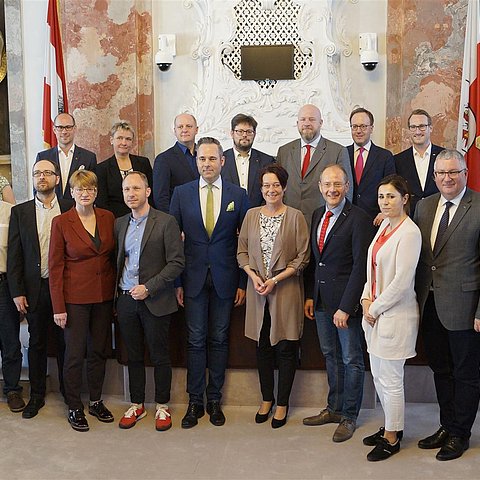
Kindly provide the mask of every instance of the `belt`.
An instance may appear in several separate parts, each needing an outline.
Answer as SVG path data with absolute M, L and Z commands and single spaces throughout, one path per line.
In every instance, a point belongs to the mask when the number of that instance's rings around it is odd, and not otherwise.
M 120 289 L 119 288 L 118 293 L 123 295 L 127 295 L 131 296 L 131 294 L 129 290 L 124 290 Z

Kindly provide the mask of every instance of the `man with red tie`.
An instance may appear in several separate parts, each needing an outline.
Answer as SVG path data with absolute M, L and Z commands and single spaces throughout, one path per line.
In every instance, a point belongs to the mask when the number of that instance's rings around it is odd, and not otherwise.
M 286 204 L 302 211 L 310 227 L 313 211 L 324 204 L 324 200 L 318 190 L 318 184 L 320 173 L 328 164 L 339 164 L 345 169 L 349 183 L 353 183 L 352 171 L 346 149 L 339 144 L 324 138 L 321 134 L 321 129 L 323 122 L 320 110 L 316 106 L 308 104 L 302 107 L 298 113 L 297 126 L 301 138 L 292 141 L 280 147 L 277 154 L 277 163 L 287 170 L 289 177 L 289 183 L 284 198 Z M 347 196 L 351 201 L 353 195 L 349 192 Z
M 326 408 L 318 414 L 304 419 L 303 424 L 311 426 L 332 423 L 339 424 L 333 435 L 333 442 L 343 442 L 352 437 L 356 427 L 356 421 L 362 402 L 364 375 L 364 366 L 362 344 L 363 333 L 361 323 L 362 315 L 359 301 L 366 278 L 366 264 L 367 250 L 372 237 L 371 221 L 365 212 L 345 199 L 350 187 L 346 171 L 339 165 L 331 165 L 326 167 L 320 175 L 319 188 L 326 205 L 316 210 L 313 215 L 311 233 L 311 261 L 305 273 L 305 287 L 306 291 L 305 314 L 307 318 L 316 320 L 317 330 L 321 349 L 325 358 L 329 390 Z

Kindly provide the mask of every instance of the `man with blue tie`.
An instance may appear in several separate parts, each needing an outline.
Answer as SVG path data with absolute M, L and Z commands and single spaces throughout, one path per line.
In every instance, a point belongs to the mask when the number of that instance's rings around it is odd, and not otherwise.
M 182 428 L 193 428 L 204 414 L 204 393 L 207 398 L 207 412 L 210 416 L 210 422 L 219 427 L 226 422 L 220 404 L 228 357 L 228 333 L 232 307 L 241 305 L 245 298 L 246 278 L 240 274 L 236 258 L 238 232 L 248 207 L 247 192 L 238 186 L 222 180 L 220 173 L 224 162 L 223 150 L 218 140 L 206 136 L 198 142 L 197 165 L 201 178 L 175 188 L 169 212 L 176 218 L 184 237 L 184 245 L 186 265 L 181 278 L 183 284 L 176 289 L 177 301 L 185 310 L 188 338 L 187 379 L 187 390 L 189 394 L 189 405 L 182 422 Z M 206 377 L 207 365 L 209 373 L 207 386 Z

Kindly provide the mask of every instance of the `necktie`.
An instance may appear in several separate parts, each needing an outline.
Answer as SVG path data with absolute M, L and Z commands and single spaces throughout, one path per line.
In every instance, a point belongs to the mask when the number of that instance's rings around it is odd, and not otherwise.
M 206 230 L 209 237 L 212 235 L 214 228 L 214 205 L 213 190 L 212 192 L 213 185 L 207 184 L 208 193 L 207 191 L 206 211 Z
M 433 252 L 435 254 L 437 253 L 441 240 L 445 232 L 448 227 L 449 221 L 449 210 L 453 203 L 448 200 L 445 204 L 445 209 L 440 220 L 435 241 Z
M 363 153 L 365 149 L 362 147 L 360 147 L 359 152 L 355 166 L 355 173 L 357 185 L 361 182 L 360 181 L 363 171 L 364 167 L 364 164 Z
M 322 224 L 319 238 L 318 243 L 319 252 L 322 253 L 323 248 L 326 235 L 326 233 L 329 223 L 330 219 L 333 215 L 332 211 L 327 211 L 323 222 Z
M 306 147 L 306 153 L 303 160 L 302 167 L 302 173 L 301 171 L 302 179 L 303 179 L 307 171 L 308 167 L 310 163 L 311 155 L 311 145 L 306 144 L 308 145 L 304 146 Z

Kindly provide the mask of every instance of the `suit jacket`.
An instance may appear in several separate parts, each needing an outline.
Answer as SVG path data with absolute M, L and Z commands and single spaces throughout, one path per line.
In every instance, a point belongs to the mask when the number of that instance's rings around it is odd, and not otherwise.
M 359 184 L 357 182 L 355 175 L 353 173 L 353 204 L 365 210 L 372 220 L 376 217 L 379 212 L 377 189 L 379 182 L 386 176 L 395 173 L 395 164 L 392 153 L 388 150 L 380 147 L 372 143 Z M 352 172 L 354 172 L 354 144 L 347 146 Z
M 30 311 L 35 311 L 39 299 L 41 284 L 41 255 L 37 225 L 35 199 L 13 206 L 10 219 L 7 262 L 7 273 L 9 286 L 12 297 L 26 296 Z M 66 199 L 58 199 L 61 214 L 65 212 L 73 206 L 73 201 Z
M 420 254 L 422 240 L 420 230 L 408 216 L 399 227 L 386 241 L 379 250 L 376 257 L 376 271 L 374 275 L 372 264 L 372 257 L 373 247 L 377 239 L 388 225 L 388 218 L 383 221 L 368 250 L 367 265 L 367 280 L 361 298 L 373 301 L 370 307 L 370 314 L 378 320 L 372 328 L 364 319 L 362 323 L 369 352 L 382 359 L 404 359 L 416 356 L 415 348 L 419 322 L 419 311 L 414 288 L 415 273 Z M 376 283 L 375 298 L 372 298 L 372 286 L 374 279 Z
M 302 211 L 306 219 L 308 226 L 310 226 L 312 217 L 314 210 L 325 204 L 322 196 L 319 190 L 318 183 L 321 171 L 328 165 L 333 164 L 341 164 L 347 172 L 350 185 L 353 185 L 352 173 L 347 150 L 339 144 L 321 137 L 313 155 L 305 176 L 302 180 L 301 175 L 301 140 L 297 139 L 279 148 L 276 160 L 277 163 L 286 169 L 289 175 L 288 187 L 285 193 L 284 200 L 286 204 Z M 349 191 L 347 196 L 349 200 L 352 200 L 353 191 Z
M 432 144 L 429 166 L 424 190 L 422 187 L 418 175 L 413 154 L 413 146 L 399 153 L 394 156 L 396 172 L 404 178 L 407 182 L 411 193 L 410 216 L 413 217 L 418 201 L 433 194 L 438 193 L 438 189 L 434 181 L 433 175 L 434 169 L 434 164 L 436 156 L 445 148 Z
M 115 291 L 114 232 L 114 217 L 112 213 L 106 210 L 95 208 L 98 234 L 101 240 L 101 247 L 97 249 L 88 233 L 83 226 L 75 208 L 72 208 L 65 213 L 53 219 L 49 253 L 49 260 L 50 290 L 54 314 L 66 312 L 66 303 L 79 304 L 101 303 L 113 299 Z
M 246 288 L 246 277 L 244 273 L 241 277 L 236 258 L 238 233 L 240 229 L 248 207 L 248 198 L 245 190 L 228 182 L 223 181 L 221 206 L 220 213 L 211 236 L 209 239 L 202 217 L 199 193 L 199 181 L 193 181 L 176 188 L 173 195 L 170 209 L 171 213 L 176 219 L 185 236 L 184 244 L 186 264 L 182 279 L 185 295 L 191 297 L 197 296 L 203 288 L 209 268 L 215 289 L 219 297 L 225 299 L 235 297 L 237 288 Z
M 239 236 L 237 258 L 241 268 L 248 264 L 262 279 L 271 278 L 289 267 L 296 269 L 296 274 L 278 283 L 268 296 L 268 307 L 271 318 L 270 342 L 273 346 L 282 340 L 297 340 L 302 337 L 304 317 L 304 289 L 302 272 L 308 263 L 309 257 L 309 241 L 308 228 L 302 212 L 288 206 L 274 242 L 269 271 L 265 272 L 260 240 L 260 214 L 261 206 L 248 211 Z M 249 338 L 258 341 L 263 323 L 266 298 L 257 294 L 250 279 L 248 279 L 247 290 L 245 328 L 245 335 Z
M 480 227 L 480 194 L 471 190 L 467 189 L 449 225 L 442 238 L 437 254 L 433 254 L 430 241 L 432 226 L 439 200 L 440 194 L 436 194 L 422 200 L 418 203 L 414 219 L 422 232 L 422 249 L 416 277 L 416 287 L 421 313 L 423 312 L 430 289 L 432 285 L 438 317 L 445 328 L 449 330 L 464 330 L 473 328 L 474 318 L 480 318 L 480 260 L 479 249 Z
M 318 208 L 313 215 L 310 239 L 312 255 L 305 276 L 307 298 L 313 298 L 316 310 L 324 309 L 331 316 L 339 309 L 353 316 L 358 315 L 361 310 L 359 306 L 360 299 L 366 280 L 366 264 L 367 250 L 372 238 L 371 220 L 363 210 L 353 205 L 347 200 L 342 211 L 326 237 L 322 254 L 318 251 L 317 232 L 322 218 L 325 213 L 325 207 Z
M 259 174 L 264 167 L 275 161 L 274 157 L 252 148 L 250 154 L 248 173 L 248 192 L 249 204 L 251 208 L 262 205 L 264 203 L 261 191 Z M 235 158 L 235 152 L 232 147 L 224 152 L 225 159 L 225 163 L 222 169 L 222 178 L 236 185 L 240 184 Z
M 75 171 L 83 168 L 94 172 L 96 171 L 97 161 L 95 153 L 81 147 L 75 145 L 73 157 L 66 184 L 65 190 L 62 192 L 62 176 L 60 172 L 60 181 L 56 188 L 56 194 L 59 199 L 65 198 L 72 199 L 70 188 L 68 182 L 71 176 Z M 59 165 L 60 165 L 59 158 L 58 149 L 57 145 L 47 150 L 42 151 L 37 154 L 36 161 L 43 160 L 49 160 Z
M 176 187 L 195 180 L 199 178 L 198 170 L 193 170 L 188 160 L 177 142 L 174 146 L 158 155 L 155 159 L 153 170 L 153 203 L 156 209 L 168 213 L 173 192 Z
M 98 195 L 96 201 L 97 206 L 111 211 L 116 218 L 130 213 L 130 208 L 124 203 L 122 188 L 122 178 L 115 155 L 98 164 L 96 172 L 98 179 Z M 130 159 L 134 170 L 144 173 L 147 177 L 150 187 L 152 184 L 152 170 L 150 162 L 148 158 L 142 156 L 130 155 Z
M 174 288 L 174 281 L 183 271 L 185 263 L 182 240 L 177 222 L 172 216 L 150 208 L 141 244 L 139 272 L 139 284 L 144 285 L 149 289 L 149 295 L 144 301 L 146 306 L 153 315 L 162 316 L 178 311 Z M 120 282 L 125 262 L 125 238 L 131 215 L 128 214 L 117 219 L 115 223 L 115 235 L 117 247 L 117 253 L 116 257 L 117 271 L 116 286 Z

